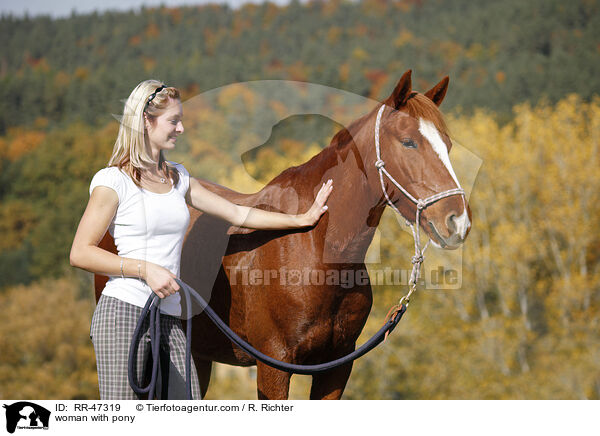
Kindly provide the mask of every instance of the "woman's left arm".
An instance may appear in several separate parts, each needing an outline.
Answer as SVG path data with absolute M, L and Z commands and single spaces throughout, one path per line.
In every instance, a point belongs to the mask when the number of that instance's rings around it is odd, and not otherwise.
M 311 208 L 305 213 L 296 215 L 265 211 L 260 209 L 237 205 L 203 187 L 195 178 L 190 177 L 190 187 L 186 195 L 186 202 L 191 206 L 201 211 L 227 221 L 236 226 L 257 229 L 287 229 L 311 226 L 317 223 L 322 214 L 327 210 L 326 202 L 333 188 L 333 183 L 331 179 L 324 183 L 319 191 Z

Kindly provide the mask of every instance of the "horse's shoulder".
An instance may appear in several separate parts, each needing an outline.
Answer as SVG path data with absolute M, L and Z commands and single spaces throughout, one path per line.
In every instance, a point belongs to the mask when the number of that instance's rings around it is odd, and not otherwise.
M 271 206 L 276 207 L 280 206 L 282 191 L 291 188 L 298 192 L 301 185 L 301 180 L 294 176 L 296 167 L 292 167 L 285 170 L 260 190 L 254 193 L 241 193 L 213 182 L 199 179 L 198 180 L 204 188 L 236 204 L 253 207 L 254 206 Z M 292 182 L 296 179 L 296 183 Z
M 208 190 L 230 201 L 237 204 L 246 205 L 252 202 L 260 192 L 247 194 L 245 193 L 241 193 L 213 182 L 201 179 L 198 179 L 201 185 Z

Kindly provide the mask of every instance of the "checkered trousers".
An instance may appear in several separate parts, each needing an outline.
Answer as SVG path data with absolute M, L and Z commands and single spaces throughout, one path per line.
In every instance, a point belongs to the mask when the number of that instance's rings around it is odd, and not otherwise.
M 131 388 L 128 381 L 128 353 L 135 328 L 143 309 L 110 296 L 101 295 L 91 322 L 90 335 L 95 349 L 100 395 L 102 400 L 119 400 L 148 398 L 145 396 L 139 397 Z M 161 353 L 170 356 L 170 361 L 161 361 L 161 371 L 168 371 L 168 399 L 186 399 L 185 378 L 185 358 L 186 340 L 180 319 L 161 313 Z M 146 386 L 151 368 L 149 356 L 151 352 L 149 333 L 149 316 L 143 323 L 136 364 L 137 384 Z M 192 358 L 192 399 L 201 399 L 197 373 Z M 161 373 L 159 370 L 156 392 L 157 396 L 161 396 Z

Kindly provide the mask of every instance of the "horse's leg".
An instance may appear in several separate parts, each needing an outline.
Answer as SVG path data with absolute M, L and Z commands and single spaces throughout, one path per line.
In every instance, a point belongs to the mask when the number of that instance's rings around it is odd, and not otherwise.
M 257 362 L 257 389 L 258 399 L 265 400 L 265 399 L 276 400 L 284 400 L 288 399 L 291 374 L 289 373 L 272 368 L 261 362 Z
M 208 360 L 203 360 L 194 356 L 193 356 L 198 376 L 201 393 L 202 398 L 205 398 L 209 384 L 211 376 L 212 365 L 212 361 Z
M 352 369 L 352 362 L 322 373 L 319 373 L 312 376 L 312 382 L 310 395 L 310 399 L 321 399 L 338 400 L 341 398 Z

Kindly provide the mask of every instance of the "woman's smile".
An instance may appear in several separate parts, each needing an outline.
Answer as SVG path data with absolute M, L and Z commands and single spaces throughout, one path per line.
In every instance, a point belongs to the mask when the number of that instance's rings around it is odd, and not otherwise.
M 175 146 L 178 136 L 184 132 L 183 121 L 182 123 L 183 113 L 180 100 L 170 100 L 170 104 L 163 111 L 160 115 L 156 117 L 154 123 L 148 123 L 147 128 L 148 137 L 150 146 L 153 150 L 153 155 L 157 158 L 158 154 L 161 149 L 171 149 Z M 164 135 L 166 134 L 166 141 Z

